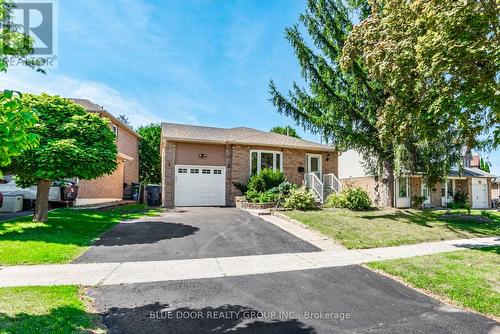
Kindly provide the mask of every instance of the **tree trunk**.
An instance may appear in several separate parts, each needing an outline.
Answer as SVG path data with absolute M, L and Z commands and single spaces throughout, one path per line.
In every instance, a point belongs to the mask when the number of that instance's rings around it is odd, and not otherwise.
M 387 160 L 383 164 L 383 171 L 380 184 L 378 184 L 378 189 L 380 193 L 380 206 L 385 207 L 394 207 L 394 171 L 393 166 L 391 161 Z
M 46 222 L 47 220 L 49 201 L 49 194 L 52 182 L 53 181 L 47 180 L 40 180 L 37 184 L 37 190 L 36 201 L 35 212 L 33 218 L 33 222 Z

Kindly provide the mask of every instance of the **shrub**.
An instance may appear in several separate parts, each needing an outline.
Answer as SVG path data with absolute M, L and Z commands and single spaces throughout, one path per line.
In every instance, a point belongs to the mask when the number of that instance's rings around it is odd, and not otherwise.
M 347 188 L 343 190 L 338 194 L 332 194 L 326 199 L 325 207 L 342 208 L 346 208 L 352 210 L 358 211 L 367 210 L 371 208 L 372 204 L 367 192 L 363 189 L 358 187 L 359 188 Z
M 423 208 L 423 204 L 426 200 L 428 198 L 424 196 L 420 196 L 416 195 L 414 197 L 413 195 L 411 202 L 411 206 L 414 208 Z
M 283 172 L 279 171 L 275 171 L 271 169 L 263 169 L 257 174 L 252 176 L 249 181 L 247 185 L 248 191 L 265 192 L 273 188 L 277 187 L 281 184 L 286 180 Z
M 258 202 L 261 203 L 267 203 L 274 202 L 277 200 L 278 194 L 274 193 L 271 191 L 265 191 L 267 192 L 260 193 L 258 198 Z
M 324 206 L 328 208 L 346 208 L 347 206 L 345 198 L 342 193 L 335 193 L 329 195 L 326 200 Z
M 453 199 L 454 197 L 454 202 L 455 208 L 461 209 L 465 209 L 469 207 L 469 203 L 468 194 L 465 192 L 461 190 L 459 190 L 454 194 Z
M 259 202 L 260 194 L 262 194 L 256 191 L 250 190 L 246 192 L 245 197 L 247 200 L 247 201 L 255 203 L 255 202 Z
M 233 186 L 234 185 L 236 189 L 238 189 L 243 195 L 247 193 L 248 190 L 247 183 L 233 182 Z
M 289 196 L 285 199 L 284 207 L 287 208 L 301 210 L 309 210 L 315 208 L 315 199 L 312 193 L 308 191 L 305 187 L 299 187 L 301 188 L 292 189 Z

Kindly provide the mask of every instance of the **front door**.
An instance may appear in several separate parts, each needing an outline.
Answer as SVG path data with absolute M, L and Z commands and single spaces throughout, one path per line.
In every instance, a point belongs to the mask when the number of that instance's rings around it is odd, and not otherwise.
M 308 153 L 307 158 L 308 173 L 314 173 L 322 182 L 322 156 L 318 154 L 309 154 Z
M 396 207 L 401 208 L 406 208 L 410 207 L 409 181 L 409 177 L 400 177 L 396 179 Z
M 426 183 L 422 181 L 422 186 L 421 195 L 426 198 L 425 199 L 423 203 L 424 207 L 430 207 L 431 203 L 430 192 L 429 193 L 429 188 Z

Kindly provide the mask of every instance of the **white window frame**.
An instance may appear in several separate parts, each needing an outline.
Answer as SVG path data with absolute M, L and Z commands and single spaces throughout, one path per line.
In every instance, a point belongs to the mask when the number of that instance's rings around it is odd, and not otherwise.
M 283 152 L 279 151 L 256 150 L 255 150 L 250 150 L 249 169 L 249 175 L 252 176 L 252 157 L 253 153 L 257 153 L 257 168 L 256 173 L 258 174 L 261 170 L 261 154 L 264 153 L 269 153 L 273 154 L 273 170 L 276 171 L 276 155 L 279 154 L 280 156 L 280 162 L 279 171 L 283 171 L 284 156 Z
M 117 139 L 118 137 L 118 126 L 116 124 L 112 123 L 112 130 L 116 137 Z

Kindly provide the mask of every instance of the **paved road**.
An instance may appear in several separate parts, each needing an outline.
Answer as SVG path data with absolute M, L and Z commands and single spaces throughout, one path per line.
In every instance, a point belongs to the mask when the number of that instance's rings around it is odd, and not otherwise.
M 103 235 L 88 252 L 77 259 L 75 263 L 91 263 L 169 260 L 252 255 L 286 253 L 309 252 L 321 251 L 320 249 L 247 212 L 234 208 L 188 208 L 176 210 L 154 218 L 147 218 L 143 221 L 120 224 Z
M 21 212 L 13 213 L 0 213 L 0 221 L 3 221 L 19 217 L 31 215 L 33 214 L 33 211 L 19 211 Z
M 461 311 L 441 303 L 391 280 L 359 266 L 344 267 L 235 277 L 111 286 L 92 288 L 89 292 L 110 333 L 197 333 L 354 333 L 493 333 L 497 324 L 491 320 L 475 314 Z

